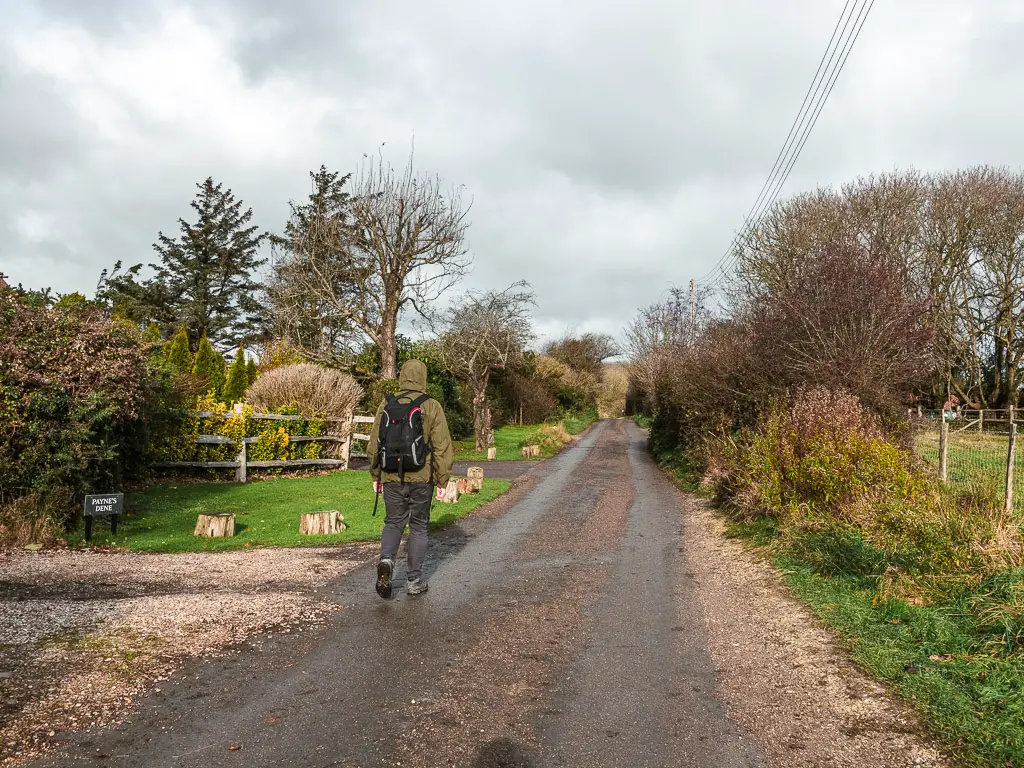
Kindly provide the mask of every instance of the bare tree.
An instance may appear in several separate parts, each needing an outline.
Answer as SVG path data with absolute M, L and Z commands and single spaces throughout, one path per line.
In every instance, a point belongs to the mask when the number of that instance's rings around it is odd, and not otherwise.
M 299 226 L 286 233 L 286 246 L 276 264 L 272 288 L 277 298 L 279 324 L 291 329 L 299 347 L 333 355 L 350 330 L 370 341 L 380 348 L 383 379 L 397 376 L 397 329 L 400 316 L 409 307 L 426 318 L 434 302 L 463 277 L 471 263 L 466 244 L 470 204 L 464 203 L 461 188 L 445 189 L 439 176 L 415 173 L 412 155 L 401 172 L 379 158 L 367 158 L 352 179 L 350 198 L 336 189 L 317 206 L 311 221 L 315 226 Z
M 980 207 L 984 213 L 979 230 L 979 263 L 973 271 L 976 299 L 981 302 L 992 344 L 992 365 L 993 387 L 989 398 L 998 406 L 1017 405 L 1024 376 L 1024 175 L 1003 172 L 986 188 Z
M 514 365 L 522 358 L 523 350 L 533 337 L 530 308 L 535 305 L 535 297 L 528 283 L 520 281 L 499 292 L 492 291 L 479 294 L 470 294 L 462 301 L 451 308 L 445 320 L 444 329 L 436 343 L 442 363 L 469 386 L 473 397 L 475 450 L 483 450 L 493 443 L 492 420 L 487 388 L 492 372 Z
M 650 398 L 673 357 L 677 357 L 682 350 L 695 346 L 702 335 L 712 322 L 712 313 L 708 305 L 710 292 L 707 288 L 698 289 L 693 303 L 688 293 L 681 288 L 672 288 L 665 300 L 641 309 L 625 331 L 625 350 L 629 361 L 627 365 L 633 390 L 645 403 L 648 408 L 653 408 Z
M 544 346 L 544 353 L 558 360 L 576 371 L 599 374 L 604 360 L 619 354 L 620 350 L 614 339 L 609 334 L 586 333 L 578 335 L 569 334 Z
M 980 259 L 978 254 L 979 228 L 983 218 L 979 203 L 984 196 L 982 190 L 991 183 L 991 169 L 980 168 L 929 178 L 925 213 L 921 221 L 922 232 L 920 253 L 913 261 L 914 283 L 920 296 L 928 305 L 927 324 L 935 330 L 936 355 L 942 376 L 932 383 L 932 398 L 938 400 L 945 398 L 948 387 L 966 403 L 981 408 L 988 406 L 986 372 L 989 345 L 986 340 L 986 320 L 979 304 L 975 277 Z
M 898 263 L 876 250 L 873 254 L 868 246 L 827 246 L 801 271 L 800 280 L 773 293 L 771 300 L 752 306 L 748 312 L 753 340 L 757 348 L 755 371 L 760 391 L 781 393 L 787 388 L 814 386 L 848 390 L 877 412 L 895 418 L 907 404 L 904 398 L 934 375 L 932 331 L 920 321 L 927 311 L 926 303 L 914 296 Z M 870 287 L 870 300 L 865 302 L 864 287 Z

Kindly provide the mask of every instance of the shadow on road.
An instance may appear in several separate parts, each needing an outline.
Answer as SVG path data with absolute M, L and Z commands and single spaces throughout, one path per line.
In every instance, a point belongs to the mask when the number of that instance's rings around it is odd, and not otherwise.
M 532 768 L 535 764 L 521 744 L 506 738 L 499 738 L 491 741 L 481 747 L 472 768 Z

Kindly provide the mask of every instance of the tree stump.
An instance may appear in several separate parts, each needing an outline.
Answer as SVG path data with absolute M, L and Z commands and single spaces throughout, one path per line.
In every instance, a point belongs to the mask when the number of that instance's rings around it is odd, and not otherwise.
M 324 535 L 340 533 L 345 530 L 344 518 L 339 511 L 335 510 L 301 514 L 299 535 Z
M 472 493 L 477 493 L 482 491 L 484 472 L 483 467 L 469 467 L 467 470 L 467 475 L 469 490 Z
M 487 460 L 492 461 L 496 460 L 496 452 L 497 454 L 496 447 L 488 447 L 487 456 Z
M 457 489 L 460 496 L 469 492 L 469 488 L 468 484 L 469 482 L 467 478 L 459 478 L 457 482 Z
M 213 538 L 234 536 L 235 522 L 235 513 L 224 513 L 199 514 L 194 532 L 194 536 Z
M 521 449 L 521 454 L 523 458 L 531 458 L 540 456 L 540 445 L 529 445 L 525 446 Z
M 459 482 L 457 478 L 451 478 L 449 481 L 445 491 L 445 496 L 443 501 L 447 503 L 454 503 L 458 502 L 460 493 L 459 492 Z

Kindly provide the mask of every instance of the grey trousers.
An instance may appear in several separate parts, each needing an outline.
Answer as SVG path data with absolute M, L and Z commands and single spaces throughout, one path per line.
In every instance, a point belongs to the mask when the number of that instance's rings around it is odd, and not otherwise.
M 386 509 L 385 524 L 381 540 L 381 558 L 394 560 L 397 554 L 403 533 L 408 524 L 410 532 L 407 548 L 407 578 L 411 580 L 420 578 L 428 540 L 428 527 L 433 495 L 433 485 L 428 483 L 392 483 L 384 483 L 383 496 Z

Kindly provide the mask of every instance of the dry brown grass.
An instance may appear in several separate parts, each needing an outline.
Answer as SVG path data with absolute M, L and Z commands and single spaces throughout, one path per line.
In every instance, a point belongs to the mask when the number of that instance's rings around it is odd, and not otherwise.
M 61 528 L 54 518 L 40 502 L 38 494 L 31 493 L 8 502 L 0 508 L 0 547 L 22 547 L 29 544 L 40 544 L 47 545 L 59 542 L 61 535 Z
M 597 396 L 598 413 L 601 418 L 615 418 L 621 416 L 625 408 L 626 397 L 629 389 L 629 374 L 625 366 L 620 364 L 611 364 L 603 366 L 602 379 L 598 389 Z

